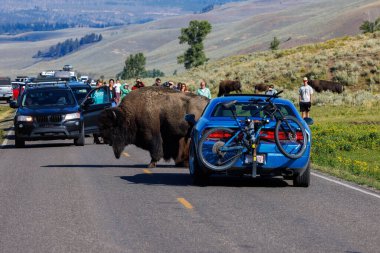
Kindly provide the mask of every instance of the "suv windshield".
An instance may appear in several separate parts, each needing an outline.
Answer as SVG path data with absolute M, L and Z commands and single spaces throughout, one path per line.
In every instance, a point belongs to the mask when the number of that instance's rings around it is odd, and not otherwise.
M 236 111 L 236 115 L 239 117 L 263 117 L 265 113 L 261 112 L 258 111 L 260 110 L 251 104 L 252 103 L 247 102 L 240 102 L 235 104 Z M 213 117 L 233 117 L 231 109 L 227 109 L 222 105 L 224 104 L 218 104 L 214 109 L 214 110 L 211 115 Z M 285 105 L 281 104 L 276 104 L 276 105 L 281 111 L 284 115 L 288 115 L 295 116 L 292 110 L 292 109 Z M 265 104 L 260 104 L 263 105 Z
M 75 105 L 75 100 L 71 91 L 69 90 L 60 90 L 54 89 L 56 90 L 38 90 L 30 91 L 25 94 L 22 99 L 21 105 L 25 107 L 33 107 L 37 106 L 39 107 L 62 106 Z

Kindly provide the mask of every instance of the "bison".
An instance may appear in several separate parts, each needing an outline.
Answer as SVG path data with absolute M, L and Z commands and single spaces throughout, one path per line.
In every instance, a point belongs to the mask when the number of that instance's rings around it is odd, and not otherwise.
M 344 90 L 344 86 L 341 84 L 337 82 L 322 80 L 311 80 L 310 79 L 309 84 L 316 92 L 329 91 L 338 93 L 342 93 Z
M 258 91 L 260 92 L 264 92 L 268 90 L 268 85 L 267 85 L 263 83 L 258 83 L 260 84 L 256 84 L 254 87 L 254 93 L 257 93 Z
M 148 166 L 150 168 L 155 167 L 157 162 L 162 158 L 167 161 L 173 158 L 177 166 L 188 166 L 188 160 L 189 131 L 190 125 L 184 118 L 185 114 L 194 114 L 196 119 L 200 117 L 209 100 L 204 97 L 189 93 L 183 93 L 170 89 L 159 87 L 144 87 L 131 92 L 125 96 L 118 107 L 109 108 L 103 111 L 99 120 L 99 128 L 104 142 L 112 146 L 115 157 L 119 159 L 126 145 L 133 144 L 150 152 L 151 160 Z
M 239 79 L 235 79 L 237 80 L 222 80 L 219 85 L 219 91 L 217 97 L 223 96 L 226 94 L 228 94 L 233 91 L 236 91 L 240 93 L 242 92 L 241 88 L 241 84 Z

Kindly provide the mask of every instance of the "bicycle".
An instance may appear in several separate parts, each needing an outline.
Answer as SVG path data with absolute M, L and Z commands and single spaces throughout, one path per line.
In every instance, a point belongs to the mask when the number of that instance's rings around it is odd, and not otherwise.
M 284 91 L 281 91 L 263 100 L 261 99 L 252 99 L 247 107 L 243 108 L 255 113 L 241 122 L 238 118 L 235 105 L 238 100 L 234 100 L 223 104 L 224 109 L 231 110 L 233 117 L 237 123 L 238 129 L 219 127 L 210 129 L 201 137 L 198 148 L 198 152 L 200 160 L 207 168 L 216 171 L 223 171 L 232 167 L 243 154 L 252 156 L 252 176 L 256 176 L 257 168 L 257 150 L 260 144 L 261 130 L 274 119 L 276 121 L 274 129 L 274 139 L 277 147 L 284 156 L 291 159 L 296 159 L 301 157 L 306 150 L 307 140 L 307 136 L 305 128 L 302 124 L 296 117 L 289 115 L 284 115 L 283 113 L 272 100 Z M 253 119 L 258 117 L 259 119 Z

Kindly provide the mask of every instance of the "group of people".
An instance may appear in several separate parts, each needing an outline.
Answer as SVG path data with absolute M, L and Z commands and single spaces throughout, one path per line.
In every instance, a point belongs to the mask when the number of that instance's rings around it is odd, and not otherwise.
M 127 83 L 121 84 L 120 80 L 118 79 L 117 78 L 116 83 L 114 79 L 109 79 L 108 83 L 99 79 L 96 82 L 96 87 L 104 86 L 108 86 L 110 90 L 113 101 L 117 104 L 132 90 L 134 90 L 145 86 L 143 82 L 142 82 L 140 78 L 137 78 L 135 84 L 131 89 Z
M 146 86 L 145 85 L 140 78 L 137 78 L 134 84 L 130 90 L 128 83 L 121 84 L 120 80 L 109 79 L 108 83 L 97 80 L 97 87 L 105 85 L 109 87 L 113 100 L 115 104 L 119 104 L 122 99 L 132 90 L 138 89 Z M 308 78 L 304 76 L 303 81 L 303 85 L 300 87 L 298 92 L 299 96 L 299 105 L 302 116 L 302 118 L 309 118 L 313 91 L 312 87 L 308 83 Z M 186 83 L 178 82 L 176 85 L 173 81 L 169 81 L 162 83 L 160 78 L 156 78 L 154 84 L 151 86 L 170 88 L 184 93 L 190 92 Z M 200 87 L 196 90 L 195 94 L 207 97 L 207 98 L 211 99 L 211 94 L 210 89 L 206 87 L 206 83 L 203 79 L 200 82 Z M 277 93 L 277 91 L 273 85 L 269 85 L 267 90 L 265 92 L 266 95 L 273 95 Z
M 151 86 L 163 87 L 173 89 L 181 92 L 185 92 L 186 93 L 191 92 L 188 88 L 187 84 L 182 82 L 178 82 L 176 85 L 173 81 L 169 81 L 162 83 L 160 78 L 156 78 L 155 81 L 155 83 Z M 209 89 L 209 88 L 206 87 L 206 82 L 203 80 L 201 80 L 200 83 L 200 87 L 196 90 L 196 94 L 204 96 L 210 99 L 211 99 L 211 93 Z

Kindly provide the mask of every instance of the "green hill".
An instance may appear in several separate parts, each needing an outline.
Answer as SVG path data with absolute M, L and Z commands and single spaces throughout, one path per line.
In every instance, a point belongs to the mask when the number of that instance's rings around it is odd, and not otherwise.
M 305 76 L 311 76 L 315 79 L 330 80 L 337 81 L 345 85 L 346 89 L 352 93 L 359 91 L 366 91 L 374 93 L 380 93 L 380 32 L 372 34 L 363 34 L 351 37 L 346 37 L 338 38 L 319 43 L 305 45 L 282 50 L 270 51 L 271 50 L 261 52 L 227 57 L 217 61 L 210 61 L 207 65 L 196 68 L 173 78 L 183 82 L 187 82 L 191 85 L 196 86 L 199 79 L 205 79 L 208 83 L 214 95 L 217 94 L 218 85 L 220 80 L 229 79 L 240 77 L 243 85 L 243 90 L 248 93 L 253 93 L 254 85 L 260 83 L 274 84 L 277 89 L 283 89 L 292 91 L 298 88 L 302 83 L 301 79 Z

